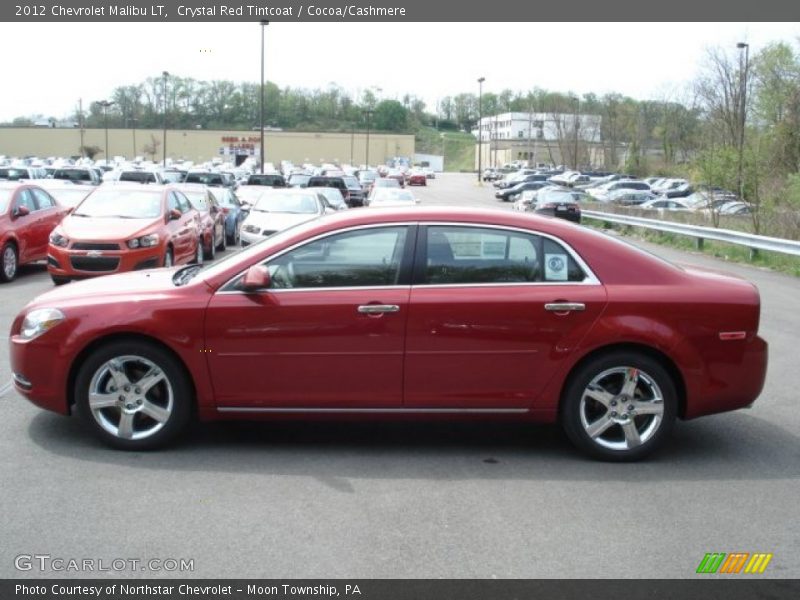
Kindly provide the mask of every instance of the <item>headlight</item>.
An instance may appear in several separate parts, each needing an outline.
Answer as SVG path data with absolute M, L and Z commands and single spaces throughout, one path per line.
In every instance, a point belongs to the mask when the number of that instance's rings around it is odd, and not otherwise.
M 63 248 L 67 247 L 69 243 L 69 239 L 65 237 L 60 233 L 53 231 L 49 237 L 49 242 L 54 245 Z
M 136 238 L 128 241 L 127 244 L 129 248 L 134 249 L 141 247 L 152 247 L 157 245 L 159 240 L 158 234 L 151 234 Z
M 21 338 L 28 340 L 36 338 L 57 325 L 66 318 L 60 310 L 52 308 L 34 310 L 27 314 L 22 324 L 20 335 Z
M 257 234 L 261 231 L 260 230 L 257 226 L 250 224 L 245 224 L 242 229 L 246 232 L 251 233 Z

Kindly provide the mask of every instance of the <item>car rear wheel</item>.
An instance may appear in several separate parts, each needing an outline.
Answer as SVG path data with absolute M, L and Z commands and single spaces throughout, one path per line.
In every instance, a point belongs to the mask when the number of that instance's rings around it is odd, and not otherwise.
M 3 246 L 2 253 L 2 269 L 0 269 L 0 281 L 6 282 L 10 282 L 16 277 L 18 268 L 18 260 L 17 247 L 12 243 L 8 242 Z
M 100 348 L 90 355 L 80 368 L 75 382 L 75 395 L 78 412 L 94 433 L 111 446 L 127 450 L 147 450 L 162 446 L 173 439 L 187 427 L 191 414 L 192 398 L 191 387 L 181 366 L 166 350 L 145 342 L 137 341 L 113 342 Z
M 674 383 L 665 368 L 651 357 L 630 352 L 615 352 L 592 359 L 580 368 L 570 379 L 562 398 L 561 419 L 566 434 L 575 445 L 594 457 L 611 461 L 636 461 L 648 455 L 664 442 L 673 426 L 677 412 L 677 395 Z
M 216 241 L 214 238 L 214 234 L 212 230 L 209 245 L 207 251 L 204 247 L 203 252 L 203 260 L 207 260 L 212 261 L 215 259 L 216 253 Z

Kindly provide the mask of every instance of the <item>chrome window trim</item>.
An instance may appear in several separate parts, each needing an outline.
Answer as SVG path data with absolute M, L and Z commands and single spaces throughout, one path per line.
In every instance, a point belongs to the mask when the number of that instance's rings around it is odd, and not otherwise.
M 217 294 L 254 294 L 319 291 L 377 290 L 411 288 L 429 289 L 475 287 L 558 286 L 597 286 L 602 284 L 591 269 L 575 250 L 566 241 L 549 234 L 512 226 L 443 221 L 403 221 L 397 222 L 360 225 L 323 233 L 293 245 L 268 258 L 265 262 L 259 263 L 264 265 L 305 244 L 314 242 L 320 239 L 341 233 L 381 227 L 424 226 L 472 227 L 482 229 L 494 229 L 538 236 L 548 239 L 564 248 L 586 275 L 585 279 L 579 282 L 561 281 L 480 283 L 426 284 L 379 286 L 315 287 L 311 288 L 279 288 L 253 292 L 246 292 L 228 288 L 234 281 L 243 276 L 246 270 L 240 272 L 221 285 Z

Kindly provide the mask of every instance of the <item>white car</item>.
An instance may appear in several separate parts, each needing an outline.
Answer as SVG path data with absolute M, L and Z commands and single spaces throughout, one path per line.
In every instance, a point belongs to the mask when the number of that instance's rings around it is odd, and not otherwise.
M 253 205 L 241 228 L 241 244 L 244 246 L 255 243 L 270 235 L 296 225 L 336 211 L 319 194 L 307 188 L 303 189 L 281 188 L 267 188 L 258 198 Z
M 674 211 L 686 211 L 690 210 L 688 206 L 679 200 L 660 197 L 645 202 L 641 204 L 636 208 L 647 210 Z
M 378 208 L 390 206 L 413 206 L 421 202 L 414 197 L 413 193 L 404 189 L 392 188 L 376 188 L 370 201 L 368 206 L 371 208 Z

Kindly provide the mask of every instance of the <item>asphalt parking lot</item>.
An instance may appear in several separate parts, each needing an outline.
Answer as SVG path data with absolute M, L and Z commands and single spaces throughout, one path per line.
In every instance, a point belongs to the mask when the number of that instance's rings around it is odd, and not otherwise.
M 0 578 L 121 575 L 141 577 L 165 576 L 268 578 L 376 578 L 691 577 L 706 552 L 768 552 L 774 555 L 765 576 L 792 578 L 800 576 L 800 438 L 800 418 L 795 391 L 800 385 L 796 354 L 800 280 L 747 266 L 647 245 L 666 258 L 731 271 L 758 284 L 762 298 L 761 334 L 770 344 L 770 365 L 766 388 L 754 408 L 679 424 L 665 449 L 646 463 L 608 464 L 590 461 L 574 450 L 556 427 L 490 423 L 241 423 L 200 425 L 178 446 L 151 454 L 112 451 L 90 437 L 78 421 L 38 410 L 5 384 L 10 381 L 7 344 L 0 345 L 0 450 L 4 459 L 0 463 Z M 125 570 L 115 573 L 71 573 L 15 569 L 15 557 L 24 554 L 45 554 L 66 559 L 194 559 L 192 572 Z M 422 202 L 497 207 L 492 186 L 478 187 L 473 176 L 449 174 L 414 189 Z M 43 265 L 23 268 L 17 281 L 0 287 L 0 330 L 5 337 L 15 315 L 32 297 L 53 287 Z

